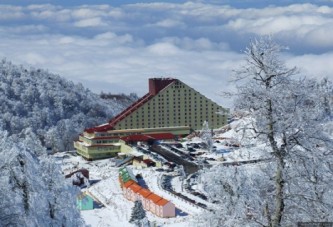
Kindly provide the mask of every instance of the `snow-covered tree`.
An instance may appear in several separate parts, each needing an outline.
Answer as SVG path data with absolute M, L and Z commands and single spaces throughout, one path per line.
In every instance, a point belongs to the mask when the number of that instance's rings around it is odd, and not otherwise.
M 130 218 L 129 222 L 135 224 L 137 226 L 142 226 L 142 223 L 143 221 L 146 217 L 146 213 L 144 209 L 141 201 L 140 200 L 136 200 L 132 209 L 131 217 Z
M 0 121 L 4 130 L 10 134 L 17 134 L 29 127 L 38 137 L 42 142 L 44 146 L 47 142 L 55 150 L 67 150 L 73 148 L 73 139 L 86 128 L 103 123 L 108 120 L 132 103 L 138 97 L 125 95 L 117 96 L 112 99 L 103 99 L 86 89 L 80 84 L 76 84 L 61 77 L 40 69 L 27 69 L 21 66 L 12 65 L 9 61 L 3 60 L 0 63 Z M 59 140 L 55 139 L 45 138 L 45 134 L 59 134 L 63 137 Z
M 219 208 L 210 214 L 209 222 L 218 223 L 222 226 L 267 226 L 271 227 L 286 226 L 294 226 L 296 222 L 307 221 L 329 221 L 333 219 L 333 180 L 333 170 L 332 137 L 326 127 L 330 127 L 330 106 L 327 101 L 332 99 L 331 95 L 324 97 L 319 88 L 324 88 L 329 91 L 325 94 L 332 94 L 332 87 L 327 83 L 323 86 L 319 86 L 317 81 L 294 77 L 298 71 L 294 68 L 287 68 L 277 55 L 282 48 L 269 38 L 262 38 L 251 42 L 246 51 L 247 63 L 244 67 L 237 71 L 238 91 L 235 106 L 236 110 L 246 112 L 248 116 L 247 123 L 239 132 L 244 132 L 243 145 L 256 141 L 257 147 L 251 149 L 261 149 L 264 158 L 270 160 L 259 164 L 249 166 L 231 167 L 222 166 L 214 169 L 203 178 L 206 182 L 206 188 L 210 193 L 211 197 L 219 204 Z M 243 149 L 248 149 L 245 145 Z
M 82 226 L 83 222 L 76 206 L 76 196 L 78 192 L 76 188 L 66 181 L 60 172 L 59 167 L 55 165 L 52 157 L 47 156 L 45 151 L 38 140 L 31 130 L 26 130 L 25 132 L 17 135 L 8 136 L 8 133 L 0 131 L 0 168 L 1 172 L 0 179 L 0 196 L 1 200 L 0 207 L 0 226 Z
M 213 146 L 212 131 L 209 126 L 209 123 L 206 121 L 204 121 L 202 130 L 201 130 L 200 134 L 200 138 L 202 139 L 206 146 L 206 148 L 210 153 L 212 150 Z

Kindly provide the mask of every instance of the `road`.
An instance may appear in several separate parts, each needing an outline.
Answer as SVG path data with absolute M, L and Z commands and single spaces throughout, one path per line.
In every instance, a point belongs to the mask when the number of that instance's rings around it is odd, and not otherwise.
M 186 160 L 177 155 L 172 152 L 165 149 L 158 145 L 154 145 L 150 147 L 150 150 L 162 156 L 169 161 L 173 162 L 179 165 L 183 165 L 186 175 L 188 175 L 196 172 L 199 170 L 199 166 L 192 162 Z

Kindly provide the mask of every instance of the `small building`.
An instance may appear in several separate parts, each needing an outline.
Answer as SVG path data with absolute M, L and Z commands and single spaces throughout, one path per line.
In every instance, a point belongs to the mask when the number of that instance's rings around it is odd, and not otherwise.
M 149 200 L 149 210 L 154 213 L 156 214 L 156 202 L 157 202 L 163 198 L 159 196 L 154 193 L 153 193 L 151 194 L 146 198 Z
M 119 169 L 119 181 L 121 185 L 121 186 L 125 183 L 130 180 L 137 182 L 137 180 L 132 171 L 126 167 L 124 167 Z
M 176 213 L 175 212 L 175 205 L 169 201 L 153 193 L 146 198 L 149 200 L 149 210 L 156 215 L 163 218 L 174 217 L 175 217 Z
M 88 195 L 84 193 L 80 194 L 77 198 L 77 205 L 78 209 L 83 210 L 90 210 L 94 209 L 94 200 Z
M 149 210 L 150 202 L 150 200 L 148 198 L 149 195 L 153 193 L 150 190 L 143 188 L 141 190 L 137 192 L 138 196 L 138 199 L 141 200 L 142 204 L 144 208 L 144 209 Z
M 133 184 L 131 184 L 128 188 L 128 190 L 129 200 L 133 201 L 133 202 L 137 200 L 138 198 L 137 192 L 141 190 L 142 188 L 142 187 L 135 183 Z
M 143 156 L 136 156 L 138 157 L 134 157 L 132 161 L 132 165 L 137 168 L 141 168 L 142 167 L 141 164 L 143 160 Z
M 128 181 L 122 185 L 123 193 L 124 193 L 124 197 L 129 200 L 131 200 L 131 193 L 132 193 L 131 189 L 128 188 L 133 184 L 136 184 L 136 182 L 132 180 L 130 180 Z
M 78 170 L 77 170 L 66 175 L 65 174 L 65 178 L 71 178 L 72 180 L 72 184 L 74 185 L 81 186 L 87 183 L 89 183 L 89 171 L 87 169 L 83 168 L 82 168 Z
M 142 161 L 142 165 L 144 168 L 151 167 L 155 167 L 156 165 L 156 163 L 150 159 L 146 159 Z
M 138 184 L 136 179 L 132 172 L 126 167 L 119 169 L 119 181 L 125 198 L 131 201 L 141 200 L 144 209 L 151 212 L 156 215 L 162 217 L 175 217 L 176 213 L 175 212 L 175 205 L 169 201 L 155 194 L 149 190 L 142 187 Z
M 152 160 L 148 158 L 145 158 L 145 159 L 141 156 L 133 158 L 132 165 L 138 168 L 139 168 L 155 167 L 157 163 Z
M 115 157 L 120 153 L 128 153 L 133 150 L 132 149 L 132 148 L 125 144 L 125 142 L 117 137 L 114 138 L 109 140 L 102 140 L 104 139 L 95 135 L 92 138 L 84 133 L 79 136 L 79 140 L 75 141 L 74 142 L 74 147 L 77 151 L 77 153 L 87 160 L 94 160 L 108 158 Z
M 156 203 L 156 215 L 164 218 L 171 217 L 175 217 L 176 213 L 175 212 L 175 205 L 169 201 L 162 198 L 162 199 L 157 202 Z

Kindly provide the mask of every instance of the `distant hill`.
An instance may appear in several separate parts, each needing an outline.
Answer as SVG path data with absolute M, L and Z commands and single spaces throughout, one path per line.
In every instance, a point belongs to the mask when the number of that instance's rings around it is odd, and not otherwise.
M 83 129 L 89 127 L 105 122 L 121 111 L 137 99 L 135 93 L 128 96 L 123 94 L 117 95 L 113 95 L 109 93 L 104 97 L 93 93 L 80 84 L 76 84 L 61 77 L 45 70 L 32 68 L 28 69 L 22 66 L 17 66 L 6 60 L 0 61 L 0 128 L 7 131 L 10 134 L 17 134 L 28 129 L 37 134 L 44 146 L 51 147 L 55 150 L 67 150 L 72 148 L 72 142 Z

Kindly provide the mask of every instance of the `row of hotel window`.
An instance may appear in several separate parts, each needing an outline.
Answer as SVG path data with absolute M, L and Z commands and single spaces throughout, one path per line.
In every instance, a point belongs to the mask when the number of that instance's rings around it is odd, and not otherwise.
M 175 126 L 183 126 L 185 123 L 185 125 L 197 127 L 203 125 L 200 123 L 191 121 L 187 122 L 186 120 L 183 124 L 181 121 L 173 121 L 171 122 L 156 122 L 151 123 L 146 122 L 128 123 L 124 123 L 119 125 L 119 127 L 132 128 L 139 127 L 141 124 L 141 127 L 143 127 L 147 126 L 148 128 L 153 127 L 158 127 Z M 221 120 L 216 123 L 222 124 L 222 120 Z M 213 121 L 211 123 L 213 126 L 215 122 Z
M 141 121 L 153 121 L 153 122 L 158 120 L 159 122 L 172 121 L 172 120 L 174 121 L 184 119 L 186 122 L 186 120 L 193 121 L 193 120 L 196 121 L 200 119 L 201 120 L 203 120 L 207 118 L 208 114 L 204 114 L 199 117 L 196 115 L 193 116 L 193 118 L 189 112 L 188 116 L 186 113 L 183 115 L 173 115 L 173 118 L 171 119 L 169 118 L 169 114 L 162 116 L 164 115 L 157 115 L 159 116 L 153 115 L 151 116 L 149 113 L 147 116 L 143 116 L 141 117 Z M 131 118 L 127 119 L 125 119 L 124 123 L 131 123 L 135 121 L 136 122 L 140 121 L 139 117 L 137 115 L 136 119 Z M 211 115 L 211 121 L 218 120 L 222 120 L 220 119 L 214 115 Z M 222 118 L 224 117 L 223 115 Z
M 196 105 L 194 106 L 187 106 L 185 105 L 183 106 L 179 104 L 178 106 L 174 105 L 175 106 L 166 106 L 160 105 L 162 106 L 153 106 L 151 109 L 150 106 L 148 106 L 140 111 L 143 112 L 144 112 L 144 109 L 148 111 L 151 110 L 155 111 L 163 109 L 166 109 L 167 112 L 172 111 L 172 112 L 175 111 L 181 112 L 182 111 L 198 111 L 198 110 L 202 111 L 204 108 L 207 112 L 209 109 L 206 105 L 206 108 L 202 106 L 197 107 Z M 211 107 L 211 111 L 218 111 L 219 108 L 215 107 Z
M 140 118 L 140 115 L 142 118 L 146 117 L 150 117 L 151 114 L 153 116 L 158 114 L 160 116 L 168 117 L 171 115 L 173 115 L 175 117 L 181 115 L 179 114 L 186 116 L 186 115 L 190 115 L 193 113 L 196 119 L 197 114 L 198 115 L 203 116 L 201 115 L 209 116 L 207 115 L 211 114 L 212 118 L 221 116 L 219 113 L 215 112 L 210 112 L 207 110 L 204 112 L 203 113 L 201 108 L 199 113 L 192 111 L 185 112 L 187 111 L 182 112 L 178 111 L 172 111 L 168 110 L 164 111 L 160 111 L 150 112 L 146 113 L 142 111 L 141 113 L 139 112 L 129 115 L 129 119 L 131 119 L 136 118 L 136 119 Z M 169 115 L 170 111 L 174 113 Z M 222 115 L 223 116 L 224 118 L 224 115 Z M 148 115 L 145 115 L 146 114 Z
M 218 106 L 218 105 L 214 103 L 210 103 L 206 101 L 201 100 L 198 102 L 195 100 L 192 101 L 190 97 L 189 100 L 181 100 L 179 97 L 178 100 L 172 100 L 173 101 L 168 100 L 162 101 L 164 100 L 157 99 L 147 103 L 147 106 L 153 105 L 153 106 L 157 105 L 161 106 L 162 105 L 169 105 L 169 103 L 173 103 L 174 104 L 178 102 L 178 104 L 182 103 L 186 105 L 187 104 L 193 104 L 196 108 L 197 103 L 199 105 L 200 103 L 200 106 L 204 104 L 203 103 L 207 106 L 209 105 L 207 104 L 214 105 Z

